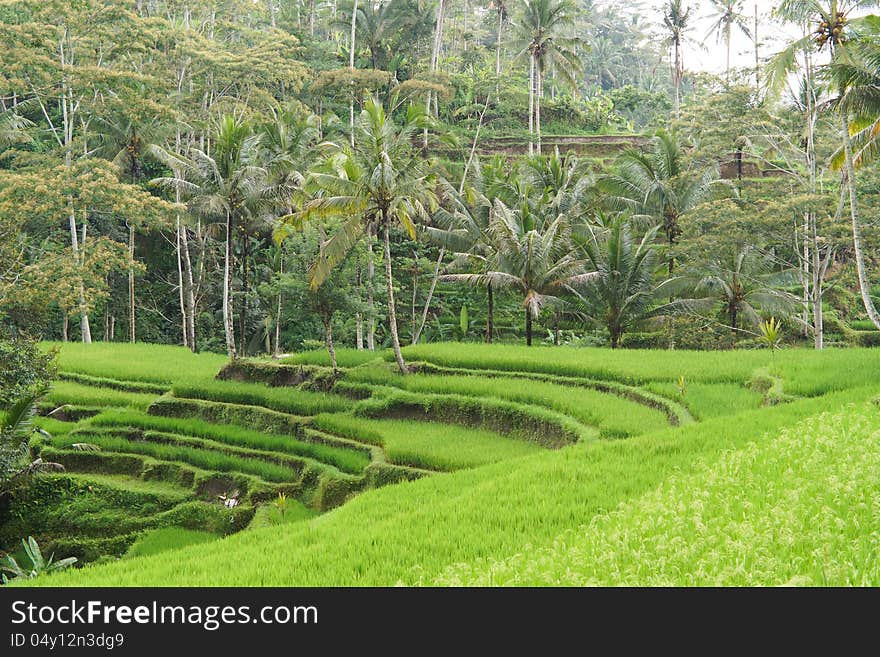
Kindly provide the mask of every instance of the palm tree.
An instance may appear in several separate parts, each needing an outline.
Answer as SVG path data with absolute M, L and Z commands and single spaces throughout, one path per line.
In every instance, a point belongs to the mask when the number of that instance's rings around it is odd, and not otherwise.
M 828 40 L 834 49 L 833 39 L 837 38 L 837 49 L 833 50 L 832 61 L 828 70 L 829 76 L 839 90 L 839 95 L 832 104 L 839 112 L 841 119 L 843 149 L 843 164 L 849 199 L 853 240 L 853 248 L 862 300 L 868 316 L 874 325 L 880 328 L 880 316 L 870 295 L 870 286 L 864 259 L 855 175 L 857 165 L 874 160 L 877 150 L 877 136 L 880 132 L 880 96 L 877 85 L 880 80 L 880 50 L 876 43 L 867 42 L 848 44 L 841 27 L 839 35 L 835 37 L 833 30 Z M 855 138 L 851 135 L 851 115 L 857 125 L 868 124 L 855 134 Z M 839 17 L 838 22 L 843 24 L 844 19 Z M 859 149 L 857 154 L 854 150 L 854 145 Z
M 667 0 L 663 13 L 663 22 L 667 32 L 667 42 L 674 48 L 673 76 L 674 96 L 673 107 L 676 120 L 680 117 L 680 88 L 683 75 L 683 67 L 681 53 L 682 47 L 691 17 L 692 8 L 684 6 L 684 0 Z
M 789 316 L 799 307 L 799 299 L 784 289 L 796 281 L 796 273 L 790 270 L 779 269 L 771 258 L 751 246 L 747 245 L 723 259 L 715 258 L 706 264 L 703 271 L 690 277 L 684 276 L 684 280 L 692 279 L 696 300 L 689 305 L 696 306 L 720 303 L 730 328 L 735 335 L 741 331 L 743 320 L 754 329 L 762 322 L 762 314 L 770 314 L 774 316 Z
M 650 307 L 659 294 L 659 287 L 654 284 L 654 275 L 657 263 L 656 248 L 653 244 L 659 227 L 651 228 L 636 245 L 633 241 L 629 222 L 619 215 L 605 226 L 588 226 L 588 234 L 581 247 L 589 266 L 596 271 L 583 285 L 576 286 L 575 293 L 578 299 L 577 307 L 580 314 L 592 321 L 605 327 L 609 334 L 611 349 L 619 348 L 623 336 L 633 325 L 655 314 L 650 311 Z
M 532 322 L 539 317 L 543 308 L 548 305 L 563 306 L 562 295 L 573 292 L 573 286 L 584 283 L 596 274 L 584 272 L 585 261 L 577 257 L 573 250 L 571 218 L 566 213 L 544 217 L 527 216 L 519 210 L 510 208 L 497 199 L 491 209 L 488 231 L 491 251 L 486 255 L 460 254 L 465 258 L 473 259 L 480 268 L 480 273 L 446 274 L 442 280 L 518 290 L 522 295 L 525 314 L 526 344 L 532 345 Z
M 376 97 L 366 101 L 358 121 L 354 148 L 342 147 L 331 158 L 332 171 L 328 172 L 312 172 L 311 181 L 315 188 L 314 197 L 298 212 L 284 219 L 296 226 L 301 226 L 303 221 L 324 217 L 340 217 L 342 221 L 333 234 L 322 246 L 320 255 L 312 270 L 311 283 L 314 288 L 326 280 L 334 266 L 339 263 L 360 239 L 370 236 L 371 226 L 378 226 L 383 233 L 388 316 L 395 358 L 402 374 L 408 371 L 400 349 L 394 297 L 391 252 L 391 228 L 399 224 L 412 239 L 416 238 L 416 220 L 426 220 L 438 204 L 431 183 L 432 172 L 429 163 L 412 149 L 412 139 L 419 129 L 433 124 L 421 108 L 411 105 L 401 126 L 396 125 Z
M 529 57 L 529 133 L 537 136 L 537 154 L 541 153 L 541 116 L 540 112 L 544 74 L 550 67 L 573 87 L 577 88 L 576 78 L 582 70 L 582 63 L 576 51 L 579 41 L 572 33 L 576 14 L 575 6 L 571 0 L 521 0 L 519 18 L 513 25 L 518 59 Z M 529 141 L 529 156 L 534 152 L 533 141 Z
M 705 199 L 717 178 L 715 170 L 710 168 L 700 171 L 689 170 L 686 166 L 684 153 L 676 137 L 664 132 L 660 132 L 653 138 L 650 150 L 628 149 L 619 156 L 617 173 L 599 180 L 599 187 L 609 195 L 609 203 L 613 209 L 629 211 L 636 220 L 642 219 L 650 226 L 659 224 L 666 238 L 668 274 L 672 275 L 675 264 L 674 246 L 682 232 L 681 218 Z
M 723 38 L 726 48 L 726 68 L 725 81 L 729 85 L 730 77 L 730 64 L 731 38 L 733 29 L 737 28 L 745 35 L 751 39 L 751 31 L 748 26 L 747 19 L 743 11 L 743 0 L 710 0 L 714 12 L 711 17 L 714 21 L 707 36 L 715 34 L 717 41 Z
M 237 358 L 231 296 L 231 277 L 233 266 L 233 236 L 236 228 L 261 215 L 270 199 L 267 193 L 267 170 L 260 166 L 260 135 L 254 134 L 249 124 L 230 115 L 220 119 L 213 137 L 214 149 L 212 155 L 195 148 L 189 158 L 157 148 L 150 149 L 158 159 L 170 167 L 174 175 L 155 179 L 154 183 L 183 190 L 189 198 L 189 205 L 192 211 L 210 220 L 222 220 L 225 224 L 223 290 L 222 301 L 224 330 L 227 352 L 230 358 Z

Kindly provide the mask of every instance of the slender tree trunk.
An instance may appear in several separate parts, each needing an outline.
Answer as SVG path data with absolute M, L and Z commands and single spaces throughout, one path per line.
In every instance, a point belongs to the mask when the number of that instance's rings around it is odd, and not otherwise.
M 62 331 L 62 342 L 67 343 L 69 340 L 69 316 L 66 312 L 63 316 Z
M 501 57 L 502 45 L 503 23 L 503 13 L 499 7 L 498 16 L 498 25 L 496 43 L 496 61 L 495 65 L 496 85 L 496 96 L 499 92 L 499 88 L 501 72 Z
M 383 211 L 382 217 L 384 237 L 384 252 L 388 310 L 388 319 L 392 340 L 392 344 L 396 362 L 402 374 L 409 373 L 402 355 L 398 333 L 396 313 L 393 288 L 393 282 L 390 243 L 390 221 L 387 213 Z
M 368 252 L 367 273 L 367 305 L 368 311 L 367 349 L 371 351 L 375 351 L 375 338 L 376 318 L 374 294 L 375 284 L 375 269 L 373 253 L 373 238 L 372 227 L 367 232 L 367 248 Z
M 433 74 L 437 71 L 441 49 L 443 30 L 443 24 L 445 9 L 446 9 L 445 0 L 439 0 L 434 35 L 434 40 L 430 65 L 430 73 Z M 426 100 L 426 113 L 430 113 L 432 96 L 429 90 Z M 427 127 L 423 131 L 423 146 L 426 150 L 428 146 L 428 131 Z
M 528 151 L 529 156 L 534 155 L 534 118 L 535 96 L 535 63 L 534 56 L 530 54 L 529 81 L 529 118 L 528 122 L 530 135 Z
M 224 331 L 228 356 L 233 360 L 237 357 L 234 334 L 231 297 L 230 294 L 231 278 L 232 244 L 232 218 L 231 213 L 227 210 L 226 217 L 226 229 L 224 262 L 223 303 Z
M 353 73 L 355 65 L 356 24 L 357 13 L 358 9 L 358 0 L 354 0 L 351 20 L 350 43 L 349 65 Z M 350 105 L 350 144 L 354 148 L 354 98 L 352 94 Z M 354 86 L 354 79 L 352 83 Z
M 274 348 L 273 355 L 277 358 L 281 355 L 280 345 L 280 335 L 282 315 L 282 294 L 280 286 L 279 287 L 276 309 L 275 336 Z M 283 267 L 284 261 L 283 250 L 280 255 L 279 270 L 280 276 L 283 276 L 284 271 Z
M 187 340 L 187 345 L 190 350 L 195 353 L 197 349 L 196 343 L 195 322 L 195 315 L 196 307 L 195 298 L 195 288 L 192 271 L 192 266 L 189 249 L 189 244 L 186 227 L 181 224 L 180 229 L 181 250 L 183 257 L 183 275 L 185 310 L 185 320 Z
M 128 247 L 129 253 L 128 291 L 129 293 L 129 342 L 136 343 L 135 289 L 134 261 L 135 241 L 135 233 L 133 224 L 129 224 L 129 243 Z
M 529 308 L 526 308 L 525 312 L 526 316 L 526 342 L 527 346 L 532 346 L 532 315 Z
M 681 72 L 681 64 L 680 45 L 677 40 L 674 45 L 674 72 L 673 76 L 674 88 L 674 94 L 673 111 L 676 120 L 680 119 L 680 87 L 682 75 Z
M 730 83 L 730 64 L 731 42 L 731 35 L 729 25 L 725 33 L 726 40 L 726 64 L 725 83 L 728 87 Z
M 802 258 L 801 274 L 802 280 L 802 309 L 803 337 L 809 337 L 810 327 L 811 269 L 810 226 L 811 224 L 810 211 L 806 211 L 804 215 L 803 231 Z
M 847 182 L 851 214 L 854 252 L 857 268 L 860 291 L 864 306 L 871 322 L 880 330 L 880 317 L 870 296 L 870 286 L 865 265 L 861 239 L 861 231 L 858 208 L 851 139 L 849 129 L 849 121 L 845 107 L 841 112 Z
M 239 317 L 240 331 L 239 350 L 242 356 L 247 356 L 248 344 L 247 332 L 249 281 L 249 265 L 248 261 L 249 253 L 249 241 L 247 233 L 243 231 L 242 258 L 242 295 L 241 308 Z
M 535 97 L 535 120 L 537 143 L 537 153 L 540 157 L 542 151 L 541 148 L 541 102 L 543 94 L 543 78 L 541 70 L 536 61 L 536 79 L 537 91 Z
M 494 291 L 490 282 L 487 287 L 487 318 L 486 341 L 487 343 L 491 344 L 493 340 L 494 326 Z
M 329 312 L 325 311 L 321 313 L 323 322 L 325 329 L 325 342 L 330 359 L 331 366 L 334 371 L 338 369 L 337 364 L 337 360 L 333 341 L 332 330 L 332 324 L 331 317 Z
M 364 349 L 363 322 L 363 314 L 359 308 L 356 312 L 356 347 L 359 351 Z M 359 257 L 356 268 L 356 288 L 358 292 L 358 303 L 362 298 L 362 271 Z
M 182 254 L 181 231 L 181 225 L 179 213 L 176 218 L 176 240 L 175 244 L 176 250 L 176 257 L 178 273 L 178 290 L 179 304 L 181 315 L 182 345 L 189 348 L 189 338 L 187 318 L 187 310 L 185 297 Z
M 759 57 L 758 14 L 758 5 L 755 1 L 754 10 L 754 32 L 753 30 L 754 44 L 755 70 L 755 75 L 756 89 L 760 89 L 760 68 Z
M 553 322 L 553 326 L 554 346 L 559 346 L 560 342 L 559 335 L 559 315 L 558 310 L 554 315 Z
M 435 266 L 434 273 L 427 297 L 424 305 L 420 322 L 418 327 L 415 331 L 412 338 L 412 344 L 417 344 L 426 324 L 427 317 L 439 277 L 441 264 L 446 251 L 445 247 L 441 247 Z
M 315 31 L 315 0 L 309 0 L 309 32 L 311 37 L 314 37 Z

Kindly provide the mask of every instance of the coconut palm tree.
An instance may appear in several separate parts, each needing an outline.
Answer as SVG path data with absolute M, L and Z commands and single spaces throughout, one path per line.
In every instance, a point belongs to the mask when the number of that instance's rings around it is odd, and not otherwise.
M 692 15 L 692 8 L 686 7 L 683 0 L 668 0 L 663 9 L 663 23 L 667 33 L 666 39 L 668 44 L 673 47 L 674 51 L 673 69 L 672 73 L 674 90 L 673 108 L 676 119 L 680 118 L 680 88 L 683 76 L 683 66 L 681 53 L 683 44 L 686 38 L 686 33 L 689 28 Z
M 797 53 L 807 50 L 815 52 L 829 51 L 830 64 L 823 70 L 839 96 L 829 106 L 838 111 L 841 128 L 841 148 L 837 164 L 843 168 L 849 202 L 854 254 L 862 300 L 869 318 L 880 329 L 880 317 L 870 296 L 870 286 L 864 260 L 855 173 L 856 166 L 851 121 L 871 123 L 870 115 L 880 116 L 880 108 L 869 71 L 870 59 L 863 57 L 866 41 L 851 32 L 852 25 L 862 23 L 868 32 L 877 28 L 876 19 L 851 19 L 852 12 L 878 6 L 878 0 L 784 0 L 777 9 L 778 15 L 786 21 L 816 26 L 814 30 L 791 44 L 774 58 L 771 80 L 781 81 L 787 71 L 795 65 Z M 868 143 L 859 141 L 863 148 Z M 861 133 L 860 140 L 868 135 Z
M 261 166 L 261 139 L 259 134 L 255 134 L 248 123 L 230 116 L 220 118 L 213 135 L 213 150 L 211 154 L 195 148 L 189 158 L 155 147 L 150 151 L 174 172 L 180 172 L 168 177 L 154 179 L 155 184 L 181 189 L 187 196 L 191 211 L 210 220 L 222 221 L 225 227 L 224 244 L 224 264 L 222 301 L 224 330 L 227 352 L 231 359 L 238 356 L 235 339 L 231 293 L 233 262 L 233 242 L 235 229 L 263 214 L 267 203 L 278 202 L 267 194 L 267 170 Z
M 662 294 L 662 286 L 654 284 L 654 276 L 657 265 L 657 256 L 654 241 L 659 227 L 650 228 L 637 244 L 632 238 L 630 222 L 619 216 L 602 225 L 588 225 L 586 238 L 581 241 L 581 248 L 589 267 L 595 271 L 583 284 L 575 286 L 578 313 L 590 320 L 606 328 L 610 337 L 610 345 L 612 349 L 618 348 L 624 335 L 634 324 L 658 313 L 650 309 L 655 299 Z
M 408 371 L 400 349 L 394 297 L 391 251 L 391 228 L 400 225 L 412 239 L 416 239 L 416 221 L 428 219 L 437 206 L 437 198 L 432 188 L 432 169 L 428 162 L 413 150 L 412 140 L 417 131 L 433 123 L 423 109 L 412 104 L 402 125 L 396 125 L 376 97 L 365 102 L 356 127 L 355 147 L 341 146 L 330 158 L 330 172 L 313 172 L 310 177 L 315 193 L 301 210 L 283 219 L 295 227 L 301 226 L 302 222 L 325 217 L 340 217 L 342 221 L 331 236 L 322 246 L 320 255 L 312 269 L 311 284 L 316 288 L 326 279 L 334 266 L 339 263 L 360 239 L 369 238 L 373 226 L 382 230 L 384 241 L 384 257 L 389 326 L 395 358 L 402 374 Z
M 723 258 L 713 258 L 698 273 L 682 277 L 685 281 L 689 279 L 693 282 L 693 291 L 696 299 L 689 302 L 692 307 L 720 306 L 730 329 L 736 334 L 746 325 L 756 330 L 762 320 L 762 315 L 770 314 L 776 317 L 792 315 L 800 305 L 800 300 L 784 289 L 797 281 L 796 271 L 788 269 L 780 269 L 770 257 L 748 244 Z
M 687 167 L 683 150 L 675 136 L 664 132 L 660 132 L 653 138 L 650 150 L 628 149 L 619 156 L 617 172 L 600 180 L 598 184 L 599 188 L 609 195 L 608 202 L 613 209 L 631 213 L 636 221 L 641 220 L 649 226 L 658 225 L 666 238 L 668 274 L 672 276 L 675 265 L 674 247 L 682 232 L 681 218 L 705 199 L 717 178 L 715 169 L 692 170 Z
M 750 39 L 752 35 L 746 17 L 743 11 L 743 0 L 710 0 L 713 12 L 711 16 L 713 23 L 707 36 L 716 35 L 716 41 L 723 39 L 726 47 L 726 66 L 725 81 L 729 85 L 730 77 L 730 60 L 732 31 L 736 28 Z
M 441 280 L 517 290 L 522 296 L 525 315 L 526 345 L 532 345 L 532 324 L 546 306 L 563 306 L 563 295 L 573 292 L 574 285 L 583 284 L 596 274 L 584 271 L 585 262 L 573 251 L 572 232 L 572 221 L 569 215 L 564 213 L 553 216 L 526 215 L 519 209 L 512 209 L 497 199 L 492 206 L 489 219 L 488 233 L 490 251 L 486 254 L 461 254 L 463 258 L 473 260 L 479 268 L 479 273 L 445 274 Z
M 521 0 L 518 19 L 513 25 L 516 59 L 529 58 L 529 132 L 536 137 L 537 153 L 541 153 L 541 100 L 543 96 L 543 81 L 547 70 L 551 69 L 573 88 L 577 88 L 577 78 L 583 67 L 576 50 L 581 40 L 573 36 L 576 10 L 572 0 Z M 530 138 L 529 155 L 533 154 L 535 150 L 533 142 Z

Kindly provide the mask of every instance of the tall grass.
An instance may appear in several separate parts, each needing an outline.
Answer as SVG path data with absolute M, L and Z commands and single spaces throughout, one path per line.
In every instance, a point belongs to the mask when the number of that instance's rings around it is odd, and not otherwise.
M 232 381 L 210 380 L 194 384 L 180 383 L 173 385 L 173 392 L 176 397 L 262 406 L 282 412 L 299 415 L 309 416 L 324 412 L 333 412 L 345 410 L 351 406 L 351 401 L 339 395 L 306 391 L 287 387 L 271 387 L 262 384 Z
M 160 556 L 90 568 L 35 580 L 36 585 L 160 585 L 172 582 L 181 586 L 242 585 L 385 585 L 433 581 L 451 566 L 462 562 L 480 564 L 522 553 L 525 545 L 546 546 L 567 529 L 589 524 L 594 517 L 650 493 L 671 475 L 684 476 L 694 472 L 695 460 L 710 465 L 729 450 L 742 449 L 749 443 L 770 440 L 781 431 L 810 416 L 829 410 L 837 411 L 847 403 L 866 400 L 879 391 L 877 385 L 708 420 L 678 428 L 670 428 L 622 441 L 593 441 L 554 451 L 545 451 L 510 462 L 504 462 L 368 491 L 315 521 L 267 528 L 232 536 L 220 543 L 212 543 L 179 551 L 172 562 Z M 863 538 L 875 531 L 876 522 L 863 528 Z M 729 489 L 731 505 L 743 490 Z
M 587 425 L 598 427 L 603 437 L 620 437 L 634 435 L 666 426 L 668 422 L 666 415 L 657 409 L 615 395 L 584 387 L 569 386 L 521 378 L 435 375 L 416 375 L 402 376 L 381 368 L 359 368 L 349 373 L 348 379 L 375 384 L 390 385 L 415 392 L 432 393 L 451 393 L 482 397 L 490 397 L 547 407 L 569 416 Z
M 222 443 L 255 449 L 272 451 L 308 457 L 337 467 L 347 472 L 360 473 L 369 463 L 369 457 L 362 452 L 329 445 L 304 442 L 290 436 L 268 434 L 233 425 L 219 425 L 197 419 L 155 416 L 133 411 L 107 410 L 90 419 L 84 426 L 107 427 L 127 427 L 166 432 L 212 440 Z
M 822 414 L 782 431 L 775 437 L 729 453 L 691 475 L 670 477 L 658 489 L 628 503 L 611 513 L 596 516 L 590 524 L 564 532 L 545 548 L 525 550 L 504 561 L 452 567 L 434 582 L 446 585 L 671 585 L 758 586 L 792 584 L 820 586 L 877 586 L 880 582 L 880 562 L 877 558 L 878 521 L 880 514 L 880 415 L 876 408 L 863 405 L 839 412 Z
M 195 545 L 217 540 L 219 536 L 210 532 L 173 527 L 164 527 L 147 532 L 137 539 L 129 548 L 125 554 L 125 558 L 139 557 L 162 553 L 188 546 Z
M 71 404 L 85 406 L 112 407 L 126 407 L 145 411 L 156 398 L 157 395 L 127 392 L 105 387 L 98 387 L 65 381 L 55 381 L 45 399 L 56 405 Z
M 124 381 L 140 381 L 154 383 L 171 383 L 177 381 L 211 380 L 227 360 L 225 355 L 204 352 L 195 355 L 184 347 L 139 343 L 134 344 L 97 342 L 93 344 L 46 342 L 44 348 L 59 348 L 58 364 L 60 370 Z
M 390 463 L 439 470 L 449 471 L 478 466 L 539 452 L 543 449 L 534 443 L 510 439 L 491 431 L 437 423 L 400 420 L 368 419 L 345 414 L 326 414 L 315 417 L 315 425 L 326 431 L 354 439 L 382 445 Z
M 682 404 L 699 420 L 728 415 L 744 410 L 760 408 L 763 400 L 762 394 L 741 384 L 727 383 L 693 383 L 685 381 L 684 392 L 678 383 L 654 382 L 645 385 L 645 389 L 661 394 Z
M 348 348 L 340 348 L 335 349 L 338 366 L 346 368 L 360 365 L 383 357 L 383 351 L 360 350 Z M 325 350 L 312 350 L 291 355 L 281 360 L 281 364 L 302 364 L 326 366 L 330 366 L 329 353 Z

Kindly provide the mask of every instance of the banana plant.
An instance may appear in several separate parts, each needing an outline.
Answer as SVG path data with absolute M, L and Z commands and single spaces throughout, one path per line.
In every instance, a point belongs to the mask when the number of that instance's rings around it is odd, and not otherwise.
M 36 540 L 31 536 L 21 541 L 26 557 L 30 563 L 29 567 L 24 567 L 11 555 L 7 555 L 0 563 L 0 577 L 5 584 L 14 579 L 33 579 L 45 573 L 61 571 L 70 567 L 79 560 L 75 557 L 69 557 L 55 561 L 53 553 L 46 559 L 43 555 Z

